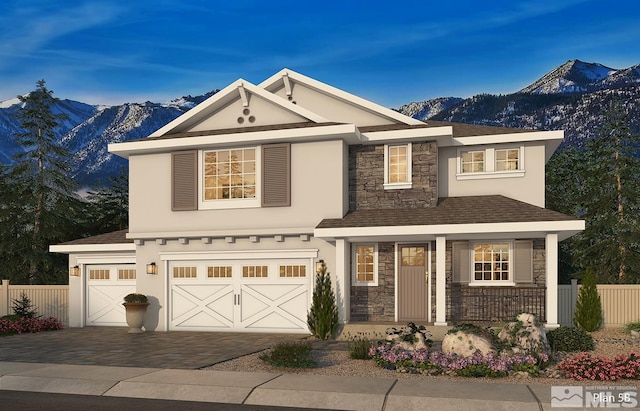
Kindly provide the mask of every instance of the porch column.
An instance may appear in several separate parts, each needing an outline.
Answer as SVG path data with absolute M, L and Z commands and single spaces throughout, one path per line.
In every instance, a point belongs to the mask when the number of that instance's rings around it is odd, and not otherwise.
M 558 237 L 557 233 L 547 233 L 545 240 L 546 268 L 546 300 L 545 304 L 546 318 L 545 328 L 551 329 L 559 327 L 558 320 L 558 249 Z
M 436 326 L 447 326 L 446 317 L 446 276 L 445 272 L 446 266 L 445 264 L 446 260 L 446 237 L 442 236 L 438 236 L 436 239 L 436 318 L 434 324 Z
M 335 288 L 336 294 L 336 303 L 338 308 L 339 320 L 340 323 L 347 323 L 350 319 L 350 272 L 349 267 L 350 247 L 350 243 L 344 239 L 336 239 L 336 284 Z

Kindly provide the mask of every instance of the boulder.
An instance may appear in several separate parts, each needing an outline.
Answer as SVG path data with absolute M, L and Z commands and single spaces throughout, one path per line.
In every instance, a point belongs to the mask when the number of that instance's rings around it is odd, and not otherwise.
M 406 338 L 405 335 L 397 334 L 388 334 L 386 338 L 387 341 L 391 342 L 394 347 L 399 347 L 408 351 L 423 350 L 421 349 L 428 350 L 429 346 L 426 341 L 423 332 L 417 332 L 413 334 L 414 338 L 414 342 L 403 340 L 403 337 Z
M 536 353 L 550 353 L 550 348 L 544 328 L 538 321 L 534 314 L 522 313 L 517 316 L 515 321 L 507 323 L 499 333 L 498 338 L 505 343 L 513 347 L 513 352 Z
M 632 329 L 630 333 L 633 339 L 634 337 L 635 339 L 640 338 L 640 332 L 633 330 Z
M 454 354 L 465 357 L 472 356 L 476 351 L 480 351 L 484 355 L 490 354 L 495 355 L 496 351 L 490 340 L 485 337 L 462 331 L 457 331 L 457 332 L 445 335 L 442 342 L 442 352 L 446 354 Z

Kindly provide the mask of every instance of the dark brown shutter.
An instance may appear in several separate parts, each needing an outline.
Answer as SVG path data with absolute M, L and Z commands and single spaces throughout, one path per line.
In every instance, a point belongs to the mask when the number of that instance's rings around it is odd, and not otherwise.
M 470 262 L 470 245 L 468 241 L 463 242 L 452 242 L 452 282 L 457 283 L 468 283 L 470 280 L 471 271 Z
M 282 143 L 278 144 L 262 145 L 262 207 L 291 206 L 290 189 L 291 183 L 290 160 L 290 143 Z
M 532 240 L 518 240 L 514 242 L 514 281 L 517 283 L 531 283 L 533 280 L 532 269 L 533 261 Z
M 187 151 L 175 152 L 171 154 L 171 160 L 172 170 L 171 193 L 172 211 L 182 211 L 197 210 L 198 200 L 197 156 L 198 152 L 194 151 Z

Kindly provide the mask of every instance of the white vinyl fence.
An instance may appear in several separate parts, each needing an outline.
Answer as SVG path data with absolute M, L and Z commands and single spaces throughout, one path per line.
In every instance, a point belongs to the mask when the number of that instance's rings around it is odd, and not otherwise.
M 604 320 L 604 327 L 620 327 L 629 322 L 640 321 L 640 285 L 624 284 L 598 284 L 597 290 L 601 300 Z M 569 326 L 573 326 L 573 316 L 580 286 L 577 284 L 577 280 L 572 280 L 572 285 L 558 285 L 558 322 L 562 325 Z
M 14 301 L 20 299 L 21 293 L 25 293 L 29 298 L 33 306 L 39 315 L 43 317 L 48 317 L 52 316 L 57 318 L 62 322 L 65 327 L 68 326 L 68 313 L 69 309 L 68 300 L 68 285 L 10 285 L 9 280 L 2 280 L 0 287 L 0 316 L 9 314 L 13 314 Z

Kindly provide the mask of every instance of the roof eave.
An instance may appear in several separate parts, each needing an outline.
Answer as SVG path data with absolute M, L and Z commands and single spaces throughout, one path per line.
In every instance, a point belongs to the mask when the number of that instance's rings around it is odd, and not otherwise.
M 208 135 L 167 139 L 160 139 L 140 140 L 129 142 L 108 144 L 108 151 L 123 158 L 127 158 L 131 155 L 142 154 L 162 153 L 171 151 L 204 148 L 211 148 L 227 146 L 231 144 L 240 145 L 260 144 L 284 142 L 320 141 L 342 139 L 351 145 L 361 142 L 362 137 L 356 126 L 352 124 L 327 125 L 308 128 L 299 128 L 223 134 L 212 136 Z
M 49 251 L 51 252 L 67 254 L 74 253 L 104 252 L 136 252 L 136 247 L 132 240 L 132 243 L 97 244 L 62 244 L 49 246 Z
M 402 238 L 414 240 L 418 238 L 444 236 L 452 240 L 458 239 L 491 238 L 507 238 L 516 236 L 520 237 L 524 235 L 529 238 L 534 238 L 546 235 L 546 233 L 557 233 L 560 241 L 566 239 L 584 230 L 585 226 L 585 220 L 566 220 L 562 221 L 486 223 L 458 224 L 416 225 L 393 226 L 355 227 L 319 228 L 314 229 L 314 236 L 327 240 L 342 238 L 352 241 L 363 241 L 391 237 L 397 240 Z

